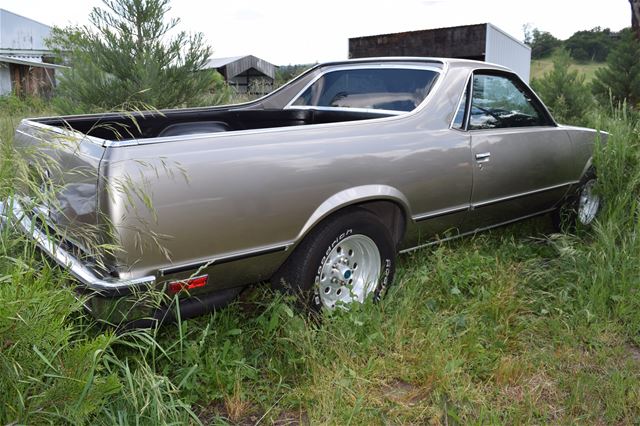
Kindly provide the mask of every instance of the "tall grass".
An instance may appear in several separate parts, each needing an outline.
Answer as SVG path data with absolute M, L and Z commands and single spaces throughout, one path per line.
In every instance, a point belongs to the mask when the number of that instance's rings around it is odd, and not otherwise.
M 571 283 L 574 294 L 574 308 L 579 317 L 591 321 L 596 317 L 613 320 L 628 331 L 628 337 L 636 343 L 640 341 L 640 297 L 638 285 L 640 277 L 640 215 L 638 210 L 640 198 L 640 130 L 635 119 L 624 108 L 615 110 L 606 116 L 601 114 L 592 118 L 596 127 L 608 130 L 611 134 L 606 144 L 600 144 L 594 158 L 598 174 L 598 190 L 604 200 L 604 208 L 591 235 L 582 238 L 566 237 L 556 240 L 555 244 L 559 255 L 552 263 L 555 271 L 543 277 L 548 283 Z
M 0 423 L 32 424 L 53 423 L 59 424 L 118 423 L 174 424 L 197 421 L 190 407 L 181 400 L 178 388 L 163 375 L 158 375 L 145 358 L 148 351 L 159 346 L 150 333 L 140 331 L 116 336 L 113 330 L 102 330 L 85 313 L 81 301 L 74 292 L 69 276 L 38 251 L 33 243 L 6 225 L 0 232 Z M 15 101 L 7 101 L 11 108 L 2 108 L 5 113 L 0 121 L 0 194 L 3 199 L 11 195 L 17 185 L 26 184 L 22 160 L 13 149 L 12 136 L 21 116 L 33 114 L 47 115 L 43 105 L 23 104 L 16 115 Z
M 328 315 L 320 323 L 307 321 L 280 296 L 258 287 L 244 293 L 238 302 L 218 312 L 156 330 L 138 330 L 119 334 L 93 323 L 76 300 L 69 277 L 8 227 L 0 232 L 0 423 L 144 424 L 255 423 L 369 424 L 544 423 L 631 423 L 640 417 L 640 294 L 640 255 L 638 201 L 640 193 L 640 134 L 636 122 L 621 112 L 593 113 L 593 126 L 612 132 L 607 143 L 599 146 L 595 160 L 599 177 L 598 189 L 606 204 L 594 230 L 581 230 L 575 235 L 554 234 L 546 216 L 402 257 L 396 283 L 383 301 Z M 2 119 L 0 189 L 3 197 L 12 192 L 16 160 L 10 139 L 16 120 Z

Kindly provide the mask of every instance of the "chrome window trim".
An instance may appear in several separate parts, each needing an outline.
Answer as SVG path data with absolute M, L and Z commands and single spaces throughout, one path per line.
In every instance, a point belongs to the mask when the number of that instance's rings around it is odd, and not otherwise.
M 465 84 L 461 95 L 454 112 L 449 128 L 451 130 L 459 131 L 463 132 L 467 132 L 467 125 L 469 118 L 473 92 L 473 86 L 471 83 L 474 73 L 472 70 L 469 75 Z M 469 89 L 469 100 L 468 104 L 465 108 L 465 112 L 463 118 L 463 122 L 461 128 L 453 128 L 456 117 L 458 111 L 463 100 L 464 100 L 467 89 Z
M 531 98 L 526 100 L 533 105 L 532 106 L 536 112 L 540 113 L 536 107 L 536 104 L 542 108 L 542 113 L 550 120 L 551 124 L 532 126 L 508 127 L 498 128 L 476 129 L 469 129 L 468 127 L 470 120 L 470 112 L 473 100 L 473 84 L 471 84 L 471 93 L 469 105 L 469 111 L 465 125 L 465 131 L 471 132 L 474 131 L 499 130 L 504 129 L 516 129 L 539 128 L 555 128 L 559 127 L 558 123 L 555 120 L 546 106 L 531 87 L 521 79 L 519 75 L 513 72 L 506 70 L 499 70 L 488 68 L 477 68 L 472 71 L 470 78 L 472 79 L 476 74 L 485 75 L 492 75 L 506 78 L 518 89 L 516 82 L 521 83 L 528 92 L 532 95 L 532 99 L 537 102 L 532 102 Z M 516 81 L 513 81 L 514 77 Z
M 334 107 L 328 107 L 324 106 L 320 107 L 314 106 L 296 106 L 292 104 L 300 98 L 305 91 L 314 84 L 322 77 L 328 74 L 335 72 L 349 70 L 394 69 L 406 69 L 432 71 L 437 74 L 436 79 L 427 95 L 412 111 L 403 111 L 391 110 L 399 114 L 404 114 L 415 111 L 421 106 L 435 88 L 436 84 L 440 77 L 443 70 L 439 68 L 427 65 L 414 65 L 392 64 L 382 64 L 378 65 L 371 64 L 367 65 L 347 65 L 331 67 L 320 73 L 302 88 L 283 109 L 312 109 L 329 108 L 329 110 L 346 110 L 353 111 L 358 109 L 356 108 Z M 378 111 L 390 111 L 388 110 L 375 110 Z

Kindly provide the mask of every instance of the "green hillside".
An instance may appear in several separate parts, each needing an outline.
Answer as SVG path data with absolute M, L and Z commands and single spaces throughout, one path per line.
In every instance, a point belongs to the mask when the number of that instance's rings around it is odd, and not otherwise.
M 580 63 L 573 61 L 570 69 L 575 69 L 586 75 L 586 81 L 590 81 L 594 78 L 596 70 L 607 65 L 603 62 L 580 62 Z M 544 74 L 552 69 L 553 65 L 553 59 L 551 57 L 543 59 L 532 60 L 531 65 L 531 79 L 536 78 L 541 78 Z

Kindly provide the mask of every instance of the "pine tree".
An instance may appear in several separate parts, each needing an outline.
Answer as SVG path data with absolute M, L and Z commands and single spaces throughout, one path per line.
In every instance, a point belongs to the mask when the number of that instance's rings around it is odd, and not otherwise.
M 550 110 L 557 121 L 570 124 L 584 124 L 585 114 L 592 105 L 593 99 L 585 82 L 585 76 L 569 69 L 571 62 L 569 51 L 561 50 L 554 55 L 553 62 L 553 69 L 545 73 L 543 77 L 532 81 L 532 86 Z
M 608 102 L 610 95 L 614 103 L 620 103 L 626 101 L 632 107 L 638 107 L 640 103 L 640 41 L 636 40 L 633 33 L 628 30 L 624 30 L 619 43 L 609 56 L 607 62 L 607 66 L 596 71 L 595 78 L 592 86 L 594 94 L 600 98 L 603 102 Z
M 104 7 L 95 7 L 89 17 L 90 25 L 79 27 L 55 28 L 50 42 L 63 56 L 70 69 L 65 71 L 58 86 L 58 105 L 62 112 L 80 112 L 116 109 L 137 109 L 142 107 L 167 108 L 193 103 L 208 91 L 214 81 L 214 72 L 201 70 L 211 54 L 211 48 L 205 44 L 202 33 L 191 34 L 181 31 L 170 37 L 169 33 L 174 31 L 180 20 L 164 18 L 170 9 L 168 0 L 103 0 Z

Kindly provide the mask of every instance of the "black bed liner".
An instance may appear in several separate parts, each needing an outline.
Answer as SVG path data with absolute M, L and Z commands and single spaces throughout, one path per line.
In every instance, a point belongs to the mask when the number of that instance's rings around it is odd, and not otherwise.
M 38 119 L 34 121 L 53 126 L 71 128 L 85 134 L 108 140 L 119 140 L 173 136 L 184 134 L 202 133 L 282 127 L 361 120 L 384 117 L 389 115 L 373 112 L 334 110 L 297 109 L 272 110 L 264 109 L 226 109 L 213 108 L 207 109 L 178 110 L 158 112 L 139 112 L 128 114 L 102 114 Z

